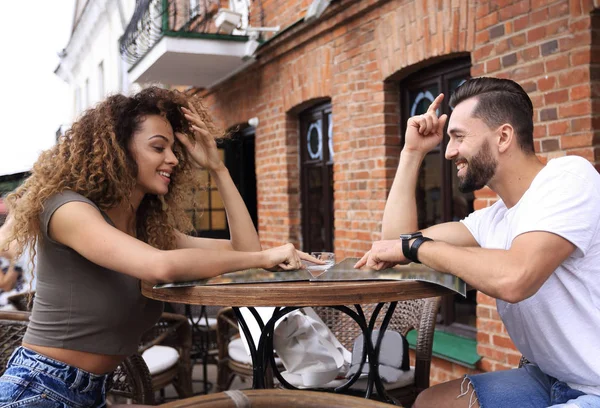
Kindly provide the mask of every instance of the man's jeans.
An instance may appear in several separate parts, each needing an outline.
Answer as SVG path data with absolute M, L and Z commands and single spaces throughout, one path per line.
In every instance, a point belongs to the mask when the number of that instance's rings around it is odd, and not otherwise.
M 567 384 L 545 374 L 535 364 L 527 364 L 521 368 L 510 370 L 471 375 L 467 375 L 461 387 L 460 398 L 469 398 L 472 406 L 477 400 L 482 408 L 508 407 L 531 408 L 544 408 L 548 407 L 561 408 L 600 408 L 600 396 L 585 394 L 581 391 L 570 388 Z

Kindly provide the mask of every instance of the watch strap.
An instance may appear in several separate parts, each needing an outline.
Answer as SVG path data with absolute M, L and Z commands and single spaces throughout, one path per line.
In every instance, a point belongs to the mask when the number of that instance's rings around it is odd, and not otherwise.
M 418 259 L 418 250 L 421 245 L 425 242 L 430 241 L 432 241 L 432 239 L 427 237 L 422 236 L 417 238 L 416 238 L 413 243 L 410 247 L 408 253 L 409 251 L 409 255 L 407 258 L 413 262 L 417 263 L 421 263 Z
M 402 251 L 405 258 L 410 259 L 409 256 L 410 256 L 409 239 L 402 239 Z

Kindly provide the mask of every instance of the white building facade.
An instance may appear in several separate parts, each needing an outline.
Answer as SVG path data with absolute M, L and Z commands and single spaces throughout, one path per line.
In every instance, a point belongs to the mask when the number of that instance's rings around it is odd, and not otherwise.
M 70 122 L 72 123 L 79 114 L 99 101 L 109 94 L 122 92 L 127 93 L 129 89 L 129 82 L 127 76 L 127 65 L 121 57 L 119 49 L 119 41 L 132 15 L 135 5 L 135 0 L 76 0 L 71 37 L 61 55 L 61 61 L 54 73 L 70 85 L 72 94 L 72 100 Z

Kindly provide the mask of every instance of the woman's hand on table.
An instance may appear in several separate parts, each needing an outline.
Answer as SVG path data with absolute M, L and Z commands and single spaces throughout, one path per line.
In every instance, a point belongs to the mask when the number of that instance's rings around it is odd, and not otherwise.
M 263 267 L 264 269 L 275 272 L 278 271 L 289 271 L 303 268 L 302 260 L 309 261 L 320 265 L 326 263 L 306 253 L 296 249 L 293 244 L 289 243 L 278 247 L 265 250 L 263 252 L 266 257 L 266 261 Z

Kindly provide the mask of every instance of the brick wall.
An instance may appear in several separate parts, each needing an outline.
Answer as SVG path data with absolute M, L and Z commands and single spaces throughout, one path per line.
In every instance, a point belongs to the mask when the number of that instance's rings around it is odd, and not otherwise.
M 256 132 L 256 162 L 260 240 L 267 247 L 290 241 L 299 246 L 301 241 L 297 113 L 317 102 L 330 99 L 333 107 L 334 152 L 335 246 L 338 258 L 361 255 L 379 235 L 384 205 L 398 163 L 400 107 L 398 82 L 412 72 L 442 60 L 467 55 L 471 55 L 473 76 L 487 75 L 514 79 L 523 85 L 534 103 L 535 148 L 543 160 L 574 154 L 583 156 L 600 168 L 600 18 L 596 10 L 600 7 L 600 0 L 514 1 L 457 0 L 435 1 L 373 0 L 341 0 L 333 3 L 322 19 L 313 25 L 297 24 L 260 48 L 258 60 L 252 67 L 212 90 L 205 92 L 206 101 L 224 127 L 240 124 L 255 116 L 261 120 Z M 494 300 L 480 293 L 477 298 L 478 353 L 483 357 L 477 370 L 486 371 L 516 367 L 519 357 L 498 317 Z M 302 17 L 310 0 L 287 1 L 263 0 L 265 25 L 290 25 Z M 458 377 L 466 371 L 462 366 L 435 359 L 432 371 L 432 383 Z M 477 193 L 476 208 L 483 208 L 498 198 L 490 189 L 484 189 Z M 252 19 L 258 18 L 254 9 Z
M 519 82 L 529 94 L 534 105 L 535 145 L 536 151 L 544 160 L 566 155 L 581 155 L 598 166 L 599 105 L 598 101 L 597 66 L 592 66 L 592 19 L 590 14 L 600 3 L 591 1 L 482 1 L 477 9 L 475 46 L 472 52 L 472 76 L 484 75 L 509 78 Z M 485 371 L 516 367 L 520 358 L 497 314 L 494 300 L 479 292 L 477 299 L 478 352 L 482 357 L 481 368 Z M 497 197 L 488 188 L 477 194 L 476 208 L 482 208 L 492 203 Z M 594 64 L 599 63 L 596 53 Z M 590 82 L 595 75 L 595 82 Z

